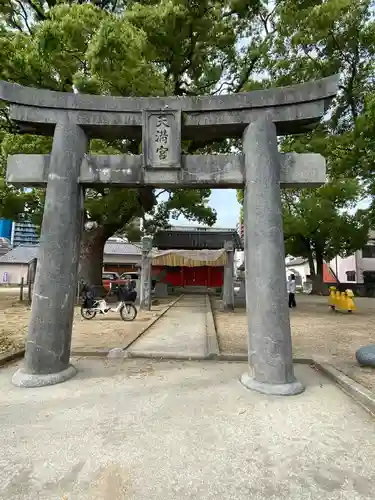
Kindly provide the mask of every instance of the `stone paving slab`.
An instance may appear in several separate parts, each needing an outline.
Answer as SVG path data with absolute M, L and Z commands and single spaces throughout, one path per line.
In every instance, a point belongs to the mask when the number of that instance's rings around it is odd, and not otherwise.
M 242 363 L 196 362 L 161 362 L 131 359 L 123 362 L 83 358 L 72 360 L 80 372 L 75 378 L 61 385 L 36 389 L 22 389 L 12 386 L 10 381 L 15 365 L 0 369 L 0 423 L 1 468 L 0 498 L 5 500 L 189 500 L 373 500 L 375 449 L 374 420 L 358 405 L 327 379 L 306 365 L 296 365 L 296 375 L 306 386 L 306 393 L 291 398 L 267 397 L 244 389 L 238 380 L 245 367 Z
M 206 313 L 208 305 L 208 298 L 204 295 L 185 295 L 138 340 L 132 345 L 129 351 L 134 356 L 145 354 L 156 357 L 160 357 L 164 353 L 170 356 L 205 357 L 207 349 L 206 320 Z

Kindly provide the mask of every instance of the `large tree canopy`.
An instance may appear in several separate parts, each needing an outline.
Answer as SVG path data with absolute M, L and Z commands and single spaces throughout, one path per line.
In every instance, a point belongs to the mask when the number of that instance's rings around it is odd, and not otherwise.
M 315 79 L 337 73 L 341 76 L 340 92 L 329 112 L 319 127 L 311 133 L 282 139 L 280 148 L 285 151 L 314 152 L 322 154 L 327 160 L 327 184 L 319 189 L 293 190 L 284 190 L 282 194 L 284 213 L 284 232 L 287 253 L 308 258 L 310 265 L 310 273 L 314 279 L 314 291 L 321 290 L 323 279 L 323 261 L 332 259 L 336 255 L 346 256 L 363 246 L 367 238 L 369 225 L 374 219 L 372 205 L 368 211 L 355 211 L 358 202 L 367 197 L 373 198 L 375 193 L 373 177 L 373 162 L 374 128 L 372 119 L 374 111 L 374 75 L 375 25 L 373 13 L 374 2 L 357 0 L 304 0 L 277 2 L 273 15 L 273 33 L 267 40 L 267 50 L 262 59 L 266 74 L 263 86 L 292 84 Z M 238 199 L 242 203 L 242 192 Z
M 250 76 L 249 65 L 256 71 L 259 30 L 261 19 L 260 2 L 243 0 L 223 1 L 212 0 L 192 1 L 187 0 L 74 2 L 8 0 L 0 4 L 0 78 L 26 85 L 61 91 L 131 96 L 169 95 L 190 95 L 219 92 L 223 86 L 239 92 Z M 86 189 L 85 216 L 98 222 L 98 229 L 84 233 L 81 251 L 81 275 L 90 282 L 100 282 L 104 242 L 114 233 L 127 230 L 133 217 L 144 217 L 149 231 L 166 224 L 170 215 L 176 218 L 181 214 L 190 219 L 209 224 L 214 223 L 216 215 L 208 206 L 209 190 L 177 190 L 170 192 L 158 204 L 157 193 L 150 189 Z M 15 135 L 8 123 L 5 107 L 2 123 L 1 152 L 3 160 L 11 153 L 40 153 L 50 150 L 50 139 Z M 2 194 L 8 205 L 14 196 L 18 204 L 13 211 L 14 218 L 23 212 L 28 202 L 27 212 L 40 217 L 43 204 L 43 190 L 34 190 L 23 202 L 24 193 L 3 186 Z M 97 153 L 140 153 L 140 143 L 125 139 L 120 141 L 105 142 L 97 140 L 91 141 L 90 150 Z M 238 41 L 247 36 L 240 55 L 237 49 Z M 188 143 L 182 146 L 190 152 L 196 150 L 196 144 Z M 224 143 L 207 146 L 216 149 L 227 147 Z M 254 24 L 254 37 L 251 29 Z
M 303 137 L 284 140 L 284 150 L 311 151 L 322 153 L 327 158 L 328 184 L 314 191 L 284 192 L 284 217 L 286 248 L 291 254 L 304 256 L 309 259 L 311 274 L 314 278 L 314 290 L 318 292 L 323 281 L 323 260 L 330 260 L 336 255 L 347 256 L 363 246 L 368 236 L 369 213 L 355 212 L 356 203 L 371 193 L 372 183 L 364 166 L 367 162 L 366 152 L 361 146 L 359 124 L 364 121 L 366 96 L 373 91 L 374 79 L 375 23 L 372 11 L 372 2 L 359 0 L 329 0 L 325 2 L 298 2 L 284 5 L 280 12 L 281 28 L 275 40 L 275 53 L 281 57 L 275 57 L 273 76 L 280 82 L 300 81 L 339 72 L 342 78 L 339 95 L 326 120 L 314 132 Z M 287 48 L 288 58 L 281 56 Z
M 287 250 L 310 258 L 311 274 L 322 280 L 322 259 L 328 259 L 335 253 L 346 255 L 363 244 L 369 222 L 375 220 L 375 203 L 366 214 L 351 214 L 359 200 L 367 196 L 372 200 L 375 193 L 373 170 L 375 94 L 374 85 L 375 26 L 374 19 L 374 2 L 369 0 L 284 0 L 280 1 L 236 0 L 158 0 L 132 1 L 110 0 L 62 2 L 34 0 L 4 0 L 0 6 L 0 78 L 19 83 L 57 90 L 117 95 L 187 95 L 229 93 L 312 80 L 339 72 L 341 76 L 340 93 L 321 126 L 311 133 L 292 138 L 283 138 L 281 146 L 284 150 L 319 152 L 327 158 L 328 184 L 316 190 L 288 191 L 283 192 L 285 230 Z M 187 217 L 210 224 L 216 217 L 207 205 L 209 190 L 179 190 L 162 194 L 149 190 L 112 189 L 86 190 L 86 217 L 97 220 L 99 225 L 96 231 L 83 234 L 81 270 L 91 281 L 100 279 L 100 270 L 105 240 L 117 231 L 128 230 L 133 216 L 143 217 L 150 232 L 167 223 L 170 215 L 177 217 L 181 212 Z M 15 135 L 7 119 L 6 108 L 2 108 L 1 165 L 9 153 L 19 152 L 43 152 L 50 147 L 49 139 Z M 42 206 L 44 192 L 23 193 L 3 184 L 0 189 L 4 209 L 37 214 Z M 141 144 L 125 139 L 121 141 L 91 141 L 91 151 L 101 153 L 139 153 Z M 223 141 L 211 144 L 183 143 L 184 152 L 228 151 L 234 143 Z M 95 264 L 90 267 L 88 255 Z

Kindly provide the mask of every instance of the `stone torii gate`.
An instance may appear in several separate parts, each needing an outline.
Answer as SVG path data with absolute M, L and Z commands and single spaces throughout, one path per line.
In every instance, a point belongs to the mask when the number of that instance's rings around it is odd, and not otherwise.
M 246 281 L 246 295 L 251 299 L 252 309 L 248 309 L 249 361 L 250 371 L 242 376 L 241 382 L 247 387 L 267 394 L 291 395 L 303 392 L 303 386 L 294 378 L 290 324 L 286 298 L 286 283 L 280 187 L 311 187 L 323 185 L 326 175 L 324 158 L 315 154 L 279 154 L 276 136 L 302 133 L 318 123 L 337 91 L 339 79 L 335 76 L 300 85 L 224 96 L 137 98 L 83 95 L 35 89 L 0 81 L 0 99 L 9 103 L 11 119 L 18 125 L 20 132 L 53 136 L 51 155 L 15 155 L 8 158 L 7 181 L 16 186 L 47 186 L 39 255 L 25 357 L 23 367 L 14 374 L 13 383 L 18 386 L 33 387 L 59 383 L 75 375 L 76 370 L 70 363 L 72 327 L 81 235 L 83 228 L 83 187 L 105 185 L 128 187 L 245 188 L 244 205 Z M 197 141 L 243 136 L 243 153 L 238 155 L 181 155 L 181 138 Z M 87 154 L 90 138 L 142 138 L 143 155 L 96 156 Z

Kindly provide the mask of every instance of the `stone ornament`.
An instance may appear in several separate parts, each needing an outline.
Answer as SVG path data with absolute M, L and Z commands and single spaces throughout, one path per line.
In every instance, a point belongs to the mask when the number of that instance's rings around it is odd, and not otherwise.
M 358 349 L 355 354 L 357 360 L 360 365 L 364 366 L 368 366 L 375 367 L 375 344 L 372 344 L 365 346 Z

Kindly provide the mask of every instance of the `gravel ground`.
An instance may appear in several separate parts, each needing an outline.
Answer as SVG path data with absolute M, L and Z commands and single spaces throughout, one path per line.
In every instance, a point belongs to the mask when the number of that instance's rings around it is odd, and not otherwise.
M 324 297 L 297 295 L 297 308 L 291 311 L 291 321 L 294 358 L 314 358 L 326 361 L 375 392 L 375 369 L 359 367 L 355 359 L 355 352 L 359 347 L 371 343 L 375 343 L 375 299 L 365 298 L 356 298 L 357 312 L 352 314 L 332 313 L 328 307 L 328 299 Z M 214 303 L 215 319 L 221 351 L 227 353 L 247 353 L 247 322 L 245 309 L 238 309 L 233 313 L 223 313 L 218 310 L 218 302 Z
M 138 359 L 119 360 L 80 358 L 71 359 L 78 370 L 77 376 L 63 384 L 23 390 L 10 384 L 18 362 L 0 369 L 0 468 L 1 472 L 0 497 L 4 500 L 374 500 L 375 435 L 373 419 L 364 409 L 320 373 L 305 365 L 296 365 L 296 375 L 306 387 L 306 392 L 294 397 L 268 397 L 243 387 L 238 380 L 245 368 L 244 363 L 154 361 Z
M 75 308 L 72 344 L 72 350 L 87 351 L 106 348 L 122 347 L 128 343 L 152 322 L 156 317 L 160 315 L 174 298 L 166 299 L 159 299 L 159 305 L 153 306 L 151 312 L 138 312 L 137 318 L 132 322 L 124 322 L 121 318 L 119 313 L 111 313 L 106 316 L 98 316 L 91 320 L 84 320 L 81 316 L 79 307 Z M 0 297 L 0 354 L 11 353 L 24 347 L 30 313 L 30 307 L 19 302 L 17 297 L 3 294 Z
M 152 307 L 151 312 L 143 312 L 139 311 L 136 319 L 131 322 L 124 322 L 121 318 L 119 313 L 110 313 L 105 316 L 97 316 L 91 320 L 86 320 L 81 317 L 79 308 L 76 308 L 75 313 L 72 341 L 72 350 L 87 351 L 95 349 L 122 347 L 128 344 L 134 338 L 138 335 L 157 317 L 162 313 L 174 298 L 159 301 L 160 304 Z
M 351 315 L 330 312 L 327 305 L 327 297 L 297 296 L 298 308 L 292 311 L 291 317 L 294 357 L 315 357 L 329 362 L 352 378 L 375 392 L 375 370 L 371 368 L 362 368 L 357 365 L 354 355 L 356 349 L 369 343 L 375 343 L 375 299 L 361 298 L 356 300 L 358 311 Z M 134 322 L 126 323 L 121 320 L 119 315 L 113 314 L 88 321 L 81 319 L 79 309 L 76 308 L 72 344 L 72 349 L 81 351 L 117 347 L 122 347 L 139 333 L 158 315 L 163 311 L 173 298 L 164 300 L 149 313 L 140 313 Z M 18 301 L 17 295 L 0 293 L 0 354 L 10 353 L 23 347 L 31 308 Z M 222 352 L 235 353 L 247 353 L 247 325 L 245 309 L 238 309 L 233 313 L 223 313 L 214 307 L 220 347 Z
M 24 347 L 24 341 L 27 330 L 28 321 L 30 313 L 30 309 L 24 304 L 19 302 L 18 298 L 15 296 L 9 296 L 2 293 L 0 297 L 0 354 L 11 353 Z

